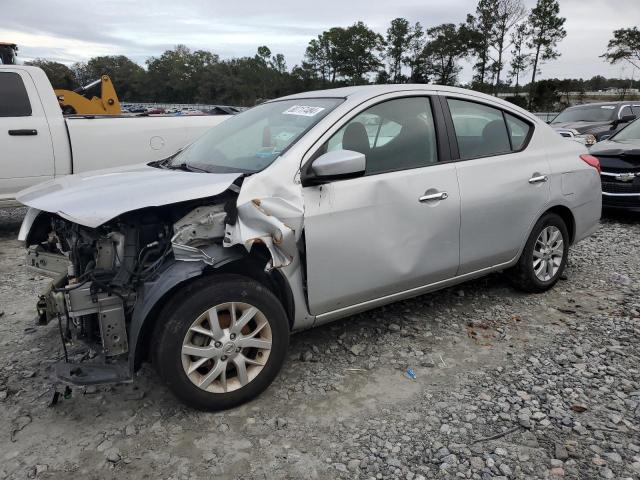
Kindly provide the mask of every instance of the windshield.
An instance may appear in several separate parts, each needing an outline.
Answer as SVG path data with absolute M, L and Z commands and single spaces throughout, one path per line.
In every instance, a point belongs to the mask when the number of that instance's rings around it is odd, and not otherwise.
M 617 141 L 624 140 L 640 140 L 640 121 L 636 120 L 621 130 L 615 135 L 611 138 Z
M 320 98 L 277 101 L 262 104 L 234 116 L 211 129 L 200 138 L 173 157 L 170 162 L 171 166 L 185 166 L 190 169 L 214 173 L 254 173 L 267 167 L 306 132 L 344 100 L 335 98 Z
M 570 107 L 561 112 L 551 123 L 554 124 L 564 122 L 578 122 L 582 121 L 587 122 L 606 122 L 614 120 L 616 112 L 616 105 L 587 105 L 589 106 Z

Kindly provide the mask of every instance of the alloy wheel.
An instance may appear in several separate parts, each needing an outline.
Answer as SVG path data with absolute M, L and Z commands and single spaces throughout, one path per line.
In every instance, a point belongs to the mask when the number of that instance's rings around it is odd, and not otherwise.
M 562 233 L 558 227 L 552 225 L 544 228 L 540 233 L 535 243 L 533 253 L 533 267 L 535 275 L 539 280 L 547 282 L 554 278 L 561 266 L 564 254 L 564 241 Z
M 272 342 L 272 331 L 266 316 L 257 308 L 247 303 L 231 302 L 215 306 L 205 311 L 194 320 L 184 337 L 181 351 L 183 369 L 188 378 L 199 388 L 212 393 L 224 393 L 240 389 L 255 379 L 265 366 L 271 350 Z

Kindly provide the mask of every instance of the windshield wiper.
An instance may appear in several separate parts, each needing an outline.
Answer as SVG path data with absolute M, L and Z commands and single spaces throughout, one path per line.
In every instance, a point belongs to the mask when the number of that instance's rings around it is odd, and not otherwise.
M 210 173 L 208 170 L 190 165 L 185 162 L 177 164 L 173 165 L 174 164 L 168 164 L 164 165 L 164 168 L 175 170 L 179 170 L 195 172 Z

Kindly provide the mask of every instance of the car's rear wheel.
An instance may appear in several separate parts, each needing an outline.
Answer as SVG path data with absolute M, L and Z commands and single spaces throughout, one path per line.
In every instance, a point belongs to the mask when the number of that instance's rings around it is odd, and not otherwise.
M 289 329 L 287 318 L 282 306 L 273 293 L 256 281 L 236 275 L 220 275 L 201 278 L 181 289 L 167 304 L 158 318 L 158 327 L 154 335 L 153 362 L 159 374 L 174 394 L 185 403 L 196 408 L 207 410 L 218 410 L 232 407 L 250 400 L 266 389 L 276 376 L 284 362 L 288 345 Z
M 569 238 L 567 226 L 561 217 L 553 213 L 546 213 L 539 220 L 533 228 L 518 262 L 513 268 L 508 271 L 508 276 L 517 287 L 528 292 L 543 292 L 553 287 L 560 277 L 566 266 L 568 256 Z

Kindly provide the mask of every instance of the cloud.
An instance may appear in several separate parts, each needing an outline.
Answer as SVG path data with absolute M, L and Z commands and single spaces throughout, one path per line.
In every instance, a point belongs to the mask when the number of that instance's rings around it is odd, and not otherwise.
M 452 0 L 445 2 L 428 2 L 424 0 L 400 0 L 373 3 L 369 0 L 324 0 L 319 3 L 302 2 L 298 0 L 261 1 L 255 0 L 231 1 L 182 0 L 178 2 L 167 0 L 93 0 L 3 0 L 3 18 L 0 27 L 0 40 L 16 42 L 20 45 L 19 58 L 23 61 L 41 57 L 69 64 L 98 55 L 124 54 L 141 64 L 150 56 L 156 56 L 177 44 L 184 44 L 192 48 L 212 50 L 224 58 L 253 55 L 258 45 L 268 45 L 274 53 L 283 53 L 291 67 L 301 61 L 308 41 L 331 26 L 345 26 L 361 20 L 380 33 L 384 33 L 391 19 L 401 16 L 428 27 L 446 22 L 458 23 L 475 10 L 476 1 Z M 631 69 L 606 64 L 598 56 L 603 53 L 614 29 L 632 25 L 632 20 L 640 18 L 640 1 L 629 0 L 561 0 L 561 14 L 567 18 L 566 27 L 568 34 L 559 46 L 562 55 L 560 59 L 543 65 L 541 78 L 558 77 L 631 76 Z M 465 65 L 461 79 L 467 81 L 471 75 L 471 65 Z M 535 0 L 524 0 L 529 8 Z

